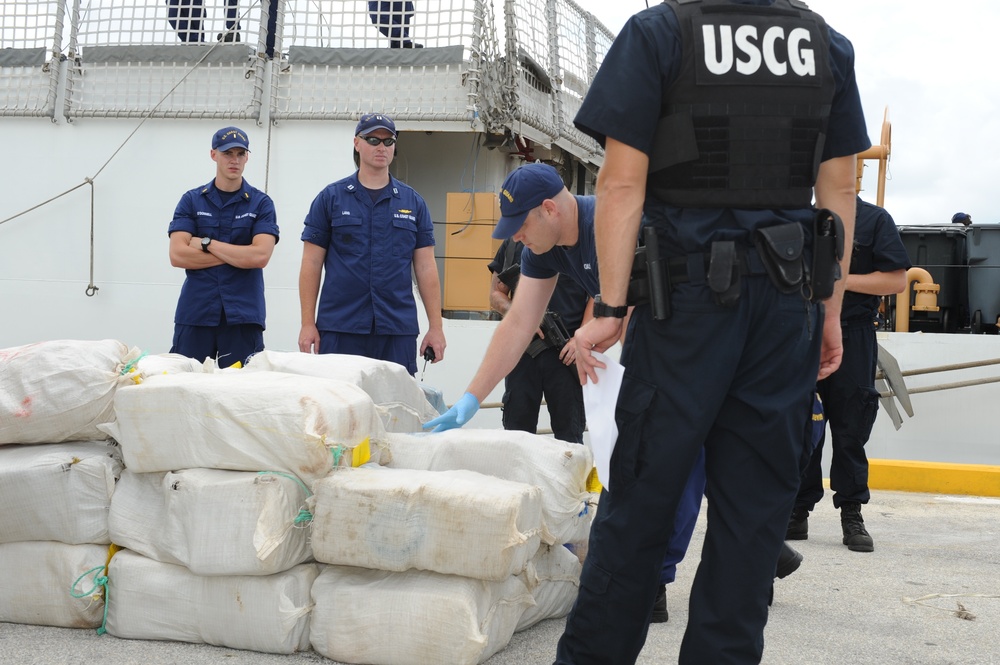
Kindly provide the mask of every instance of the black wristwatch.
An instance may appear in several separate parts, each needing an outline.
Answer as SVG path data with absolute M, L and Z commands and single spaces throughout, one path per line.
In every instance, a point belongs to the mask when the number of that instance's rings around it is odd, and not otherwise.
M 209 249 L 208 248 L 212 240 L 211 238 L 207 237 L 203 237 L 201 240 L 201 245 L 202 251 L 208 253 Z
M 627 315 L 628 309 L 627 305 L 613 307 L 603 302 L 599 293 L 595 298 L 593 309 L 593 317 L 598 318 L 606 317 L 613 318 L 623 318 Z

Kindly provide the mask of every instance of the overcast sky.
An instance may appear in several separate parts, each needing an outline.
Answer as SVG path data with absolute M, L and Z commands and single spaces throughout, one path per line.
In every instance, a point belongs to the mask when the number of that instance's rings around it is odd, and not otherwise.
M 920 8 L 910 0 L 808 0 L 808 5 L 823 15 L 831 26 L 852 40 L 856 54 L 856 71 L 870 137 L 877 144 L 886 107 L 892 127 L 892 151 L 884 205 L 899 225 L 947 223 L 956 211 L 968 212 L 976 223 L 1000 223 L 1000 204 L 992 198 L 1000 189 L 1000 72 L 993 48 L 1000 39 L 994 32 L 1000 23 L 1000 3 L 988 0 L 967 0 L 940 6 L 938 11 Z M 632 14 L 645 8 L 646 0 L 575 0 L 616 34 Z M 876 202 L 877 162 L 868 162 L 861 197 Z

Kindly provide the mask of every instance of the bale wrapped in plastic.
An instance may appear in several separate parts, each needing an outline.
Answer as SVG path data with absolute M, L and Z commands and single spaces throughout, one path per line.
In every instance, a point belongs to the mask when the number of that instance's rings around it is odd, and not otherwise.
M 351 567 L 326 566 L 314 584 L 312 592 L 314 603 L 310 640 L 315 651 L 335 661 L 376 665 L 426 665 L 430 663 L 446 663 L 450 665 L 473 665 L 483 662 L 508 644 L 520 617 L 533 603 L 531 595 L 518 576 L 492 582 L 425 571 L 392 572 Z
M 119 447 L 107 441 L 93 441 L 41 445 L 17 445 L 0 447 L 0 543 L 26 541 L 57 541 L 69 544 L 110 544 L 108 512 L 115 486 L 123 468 Z
M 420 432 L 422 423 L 440 414 L 429 401 L 419 383 L 407 372 L 406 368 L 396 363 L 354 355 L 334 354 L 315 354 L 266 350 L 252 356 L 246 366 L 247 370 L 266 370 L 341 380 L 358 386 L 368 394 L 379 409 L 386 432 Z
M 71 545 L 52 541 L 32 541 L 0 544 L 0 570 L 5 571 L 0 577 L 0 622 L 6 622 L 72 628 L 98 628 L 101 624 L 104 611 L 104 588 L 94 581 L 103 574 L 109 553 L 109 546 L 94 544 Z
M 340 470 L 314 484 L 312 546 L 316 561 L 338 565 L 357 566 L 392 571 L 418 569 L 487 580 L 501 580 L 522 571 L 539 546 L 541 527 L 541 497 L 539 488 L 467 471 L 431 472 L 370 466 L 362 468 Z
M 100 440 L 108 438 L 97 426 L 113 419 L 113 400 L 118 387 L 131 384 L 131 380 L 122 374 L 129 349 L 118 340 L 87 341 L 73 340 L 55 340 L 0 350 L 0 444 L 59 443 L 73 441 Z
M 213 373 L 185 373 L 151 376 L 140 384 L 123 387 L 114 398 L 116 421 L 106 429 L 121 445 L 126 466 L 135 473 L 163 472 L 189 468 L 211 468 L 244 471 L 281 471 L 294 474 L 308 485 L 337 466 L 359 465 L 378 457 L 379 445 L 386 435 L 371 398 L 358 387 L 342 381 L 274 372 L 230 370 Z
M 182 566 L 158 562 L 128 550 L 122 550 L 115 554 L 109 566 L 108 610 L 106 627 L 108 634 L 121 638 L 164 640 L 205 644 L 270 653 L 288 654 L 309 649 L 309 623 L 312 606 L 310 591 L 320 569 L 316 564 L 301 564 L 287 571 L 268 576 L 198 576 Z
M 229 471 L 213 469 L 188 469 L 175 472 L 138 474 L 125 470 L 112 499 L 109 519 L 111 536 L 115 543 L 155 560 L 184 566 L 197 575 L 272 575 L 312 559 L 308 538 L 309 515 L 302 513 L 309 492 L 302 482 L 290 474 Z
M 542 541 L 548 544 L 582 543 L 587 541 L 597 496 L 588 491 L 587 479 L 593 468 L 593 457 L 589 447 L 520 431 L 463 428 L 425 435 L 389 434 L 384 462 L 388 467 L 439 471 L 465 469 L 504 479 L 536 486 L 542 489 L 544 533 Z

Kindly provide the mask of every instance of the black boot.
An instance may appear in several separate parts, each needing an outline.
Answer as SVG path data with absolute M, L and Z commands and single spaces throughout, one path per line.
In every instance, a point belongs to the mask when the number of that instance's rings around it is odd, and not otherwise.
M 859 552 L 874 552 L 873 540 L 865 528 L 863 519 L 861 515 L 861 504 L 857 502 L 848 502 L 841 505 L 841 519 L 843 534 L 843 544 L 847 546 L 849 550 Z
M 657 592 L 650 621 L 652 623 L 663 623 L 668 622 L 668 612 L 666 598 L 666 589 L 665 585 L 658 585 Z
M 808 518 L 809 512 L 806 508 L 796 507 L 791 514 L 786 532 L 786 540 L 808 540 Z
M 775 576 L 779 579 L 783 579 L 798 569 L 803 559 L 802 555 L 787 544 L 788 543 L 784 543 L 778 559 Z

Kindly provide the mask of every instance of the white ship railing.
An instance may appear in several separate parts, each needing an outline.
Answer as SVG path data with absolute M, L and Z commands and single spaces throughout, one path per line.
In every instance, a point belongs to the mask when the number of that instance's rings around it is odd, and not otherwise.
M 66 9 L 64 0 L 55 2 L 0 2 L 0 116 L 55 117 L 56 100 L 62 54 L 61 38 L 63 33 Z
M 0 3 L 0 116 L 53 117 L 60 111 L 65 118 L 210 118 L 265 121 L 356 119 L 361 113 L 378 109 L 404 121 L 467 121 L 471 130 L 557 145 L 586 160 L 601 152 L 595 142 L 575 129 L 571 121 L 614 35 L 571 0 L 465 0 L 378 0 L 257 0 L 238 2 L 234 0 L 26 0 Z M 495 18 L 493 2 L 504 15 Z

